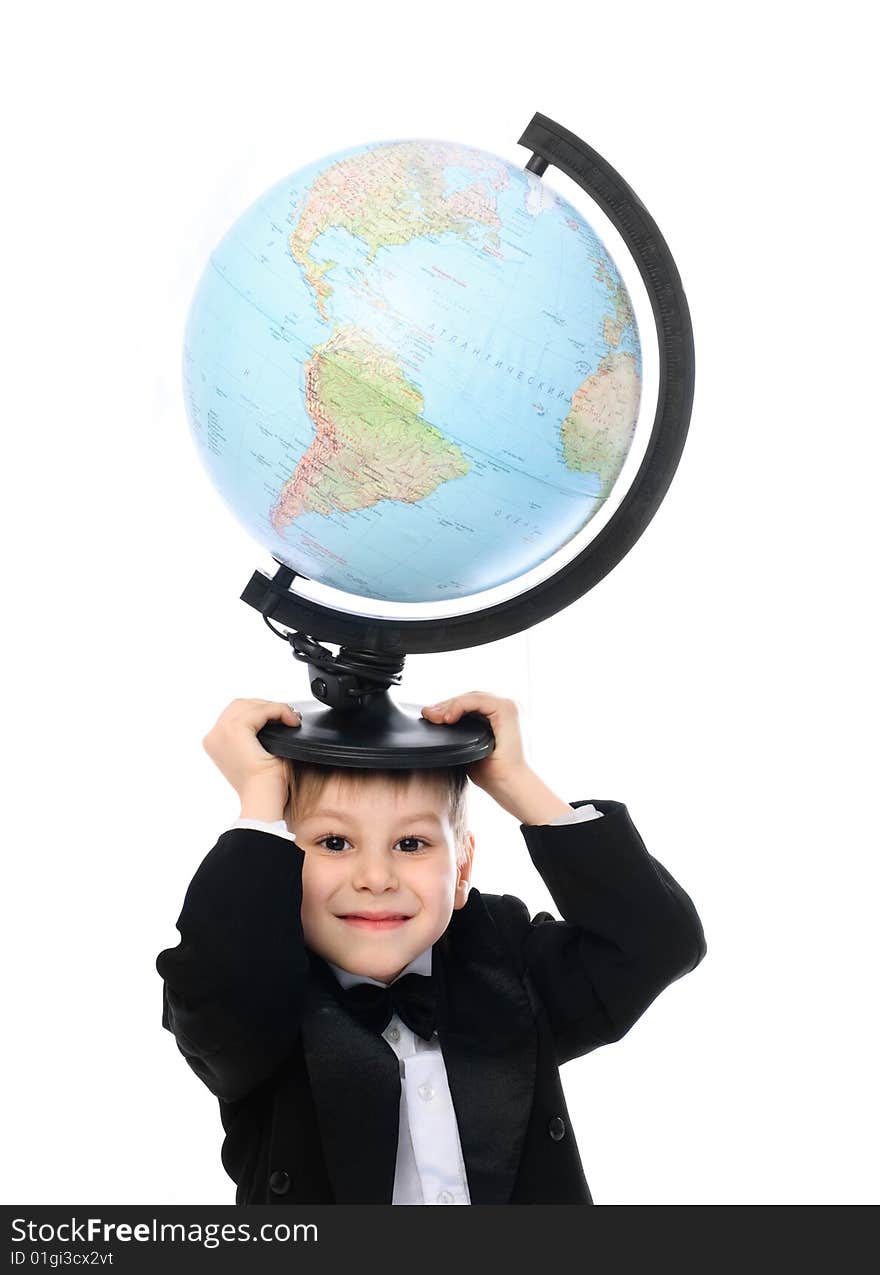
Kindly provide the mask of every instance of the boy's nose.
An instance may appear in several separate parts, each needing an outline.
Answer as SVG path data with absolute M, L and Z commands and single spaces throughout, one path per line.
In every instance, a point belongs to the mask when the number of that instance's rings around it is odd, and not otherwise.
M 361 885 L 366 886 L 372 889 L 384 889 L 391 885 L 396 884 L 396 870 L 395 865 L 383 857 L 378 855 L 374 857 L 368 856 L 355 866 L 352 878 L 354 886 Z

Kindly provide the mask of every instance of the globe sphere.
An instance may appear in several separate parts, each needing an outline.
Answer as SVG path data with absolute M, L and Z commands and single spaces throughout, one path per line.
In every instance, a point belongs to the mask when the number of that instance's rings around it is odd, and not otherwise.
M 496 155 L 451 141 L 403 139 L 358 146 L 324 158 L 279 181 L 242 214 L 216 247 L 196 288 L 185 328 L 184 397 L 197 450 L 222 498 L 250 535 L 278 561 L 328 587 L 384 602 L 419 603 L 458 599 L 507 583 L 547 561 L 584 528 L 610 494 L 630 450 L 638 414 L 643 374 L 639 336 L 630 297 L 610 253 L 580 212 L 538 176 Z

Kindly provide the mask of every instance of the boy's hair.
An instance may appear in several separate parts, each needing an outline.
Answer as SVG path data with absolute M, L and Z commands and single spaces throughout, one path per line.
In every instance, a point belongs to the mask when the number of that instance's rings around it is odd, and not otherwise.
M 327 782 L 334 777 L 356 790 L 368 782 L 383 782 L 399 793 L 406 790 L 412 778 L 420 780 L 446 803 L 455 846 L 457 866 L 461 866 L 467 859 L 465 840 L 468 830 L 467 791 L 467 766 L 401 769 L 337 767 L 327 764 L 298 761 L 284 759 L 289 781 L 290 795 L 284 814 L 289 830 L 294 831 L 296 819 L 317 803 Z

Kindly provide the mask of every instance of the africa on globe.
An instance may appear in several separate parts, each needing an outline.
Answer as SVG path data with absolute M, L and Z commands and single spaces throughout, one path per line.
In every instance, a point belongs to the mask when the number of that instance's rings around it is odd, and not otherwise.
M 220 494 L 244 527 L 279 562 L 324 585 L 367 598 L 410 604 L 465 597 L 516 579 L 562 549 L 602 507 L 623 467 L 634 436 L 642 385 L 641 351 L 632 303 L 614 261 L 584 217 L 540 177 L 488 152 L 451 142 L 417 139 L 365 144 L 324 158 L 278 182 L 240 217 L 215 249 L 196 289 L 185 328 L 184 375 L 187 410 L 199 454 Z

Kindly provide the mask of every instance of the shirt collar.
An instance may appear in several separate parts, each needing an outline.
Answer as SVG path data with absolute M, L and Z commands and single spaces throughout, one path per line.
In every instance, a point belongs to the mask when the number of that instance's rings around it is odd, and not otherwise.
M 413 973 L 430 976 L 432 972 L 432 948 L 430 946 L 411 960 L 408 964 L 392 982 L 408 973 Z M 381 987 L 387 985 L 371 977 L 353 973 L 331 962 L 326 962 L 334 973 L 342 987 L 348 987 L 360 982 L 372 983 Z

